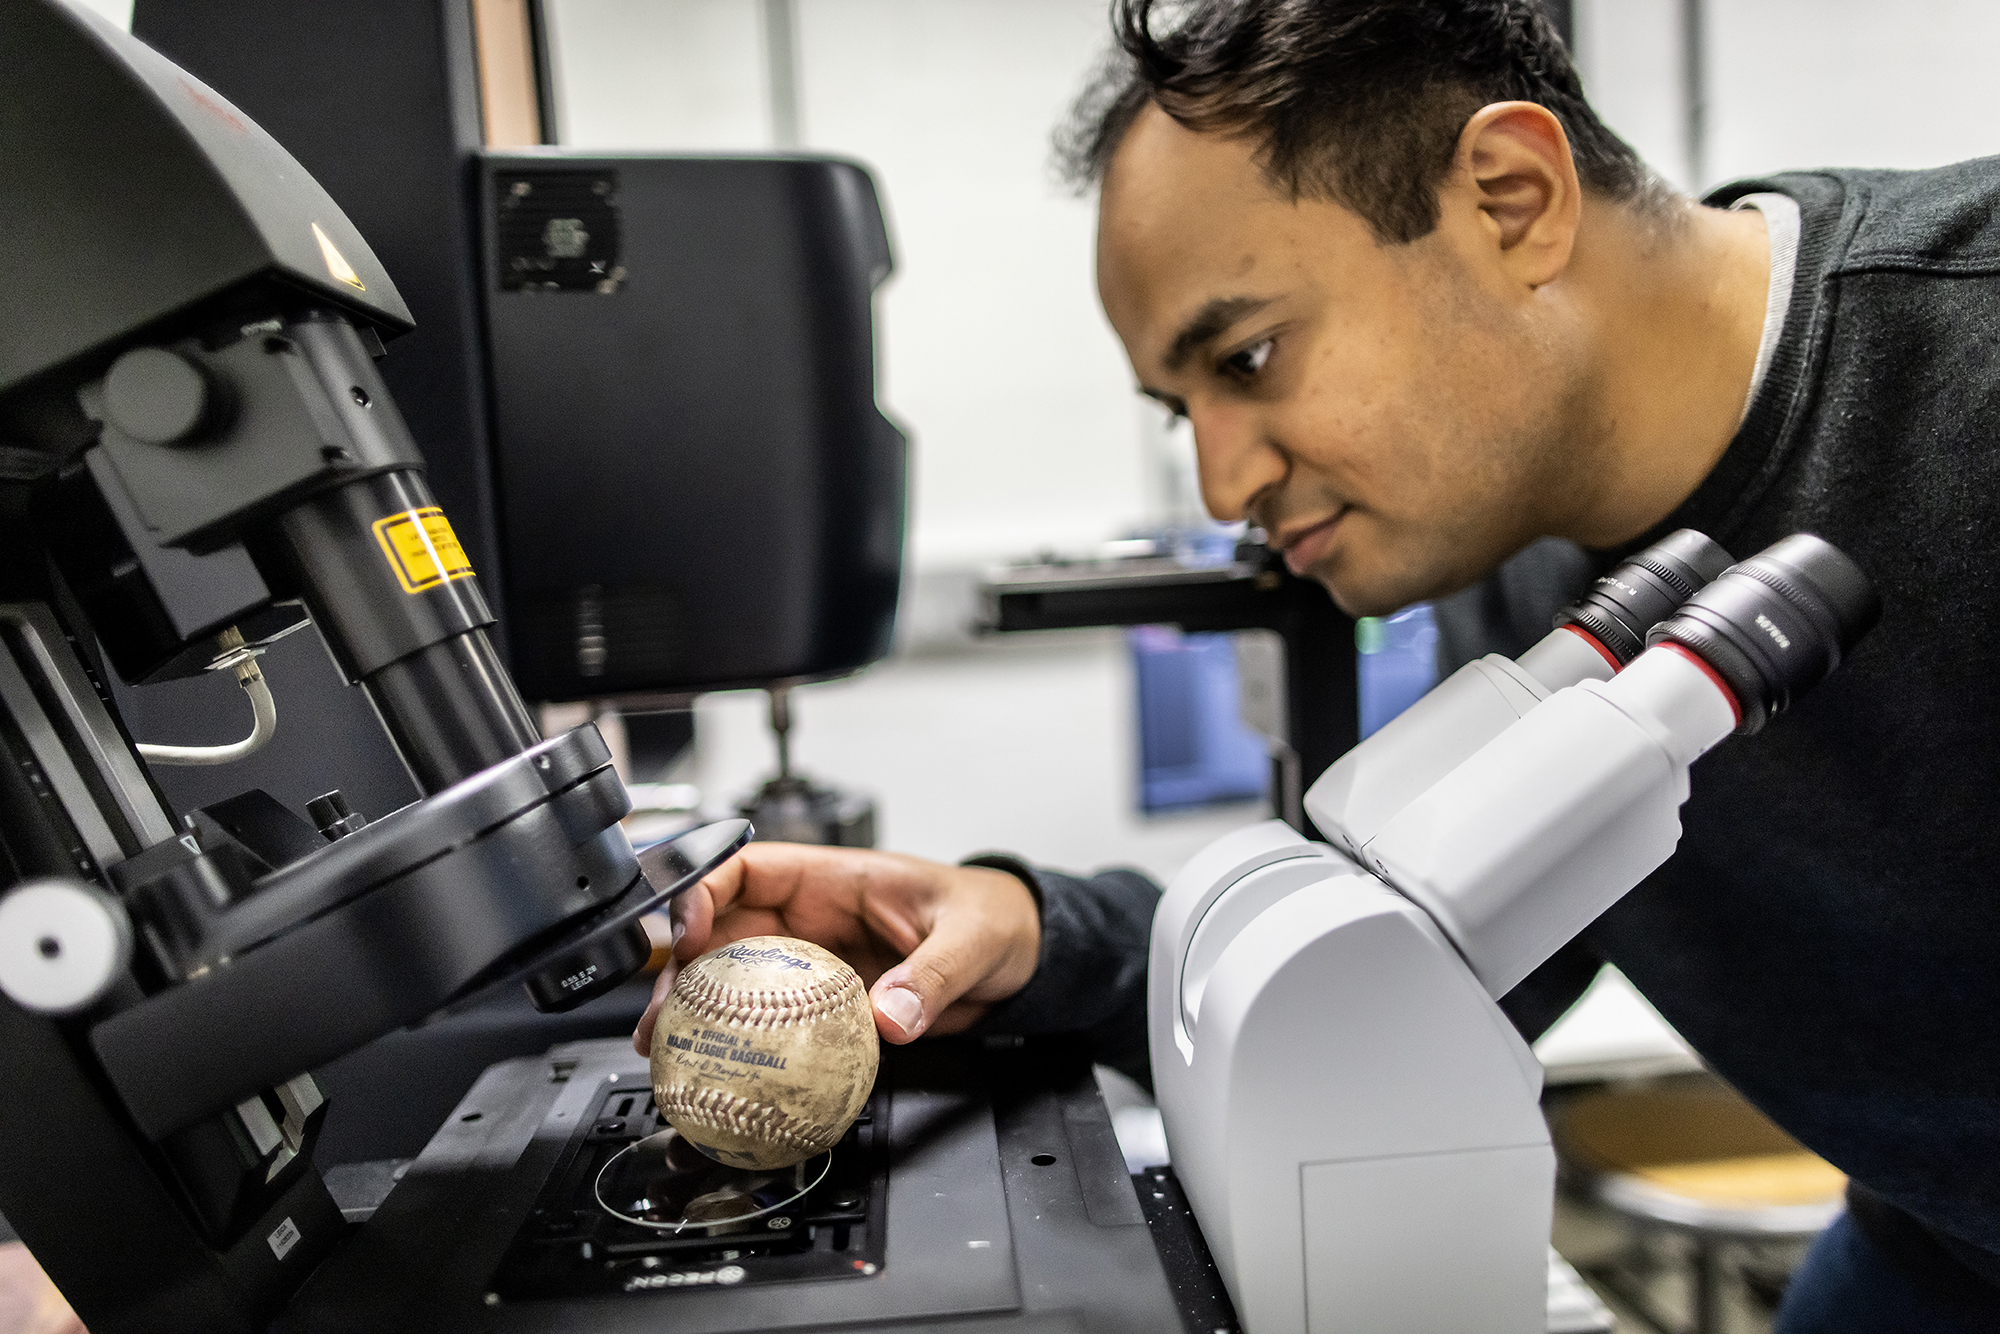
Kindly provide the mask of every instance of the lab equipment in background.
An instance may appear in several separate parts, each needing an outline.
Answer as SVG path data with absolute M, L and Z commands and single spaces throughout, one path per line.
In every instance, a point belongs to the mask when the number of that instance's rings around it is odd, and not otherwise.
M 1143 539 L 1132 543 L 1113 543 L 1097 555 L 1072 559 L 1047 554 L 989 570 L 981 584 L 982 630 L 1008 632 L 1111 626 L 1170 625 L 1186 633 L 1264 631 L 1276 641 L 1240 636 L 1238 669 L 1245 690 L 1244 720 L 1271 739 L 1272 803 L 1280 817 L 1297 829 L 1309 830 L 1303 800 L 1307 784 L 1359 739 L 1353 625 L 1318 584 L 1292 576 L 1260 541 L 1242 540 L 1219 562 L 1211 552 Z
M 1356 623 L 1356 647 L 1359 654 L 1358 681 L 1361 738 L 1365 740 L 1427 693 L 1437 683 L 1437 626 L 1429 604 L 1418 604 L 1386 617 L 1361 617 Z
M 1145 625 L 1126 631 L 1134 669 L 1139 741 L 1139 795 L 1141 809 L 1150 814 L 1189 807 L 1254 800 L 1266 796 L 1271 776 L 1270 751 L 1265 741 L 1241 719 L 1242 686 L 1232 636 L 1220 633 L 1186 634 L 1171 626 Z
M 1630 1241 L 1592 1261 L 1587 1272 L 1655 1328 L 1685 1328 L 1689 1334 L 1727 1334 L 1739 1309 L 1761 1305 L 1767 1321 L 1808 1243 L 1844 1211 L 1846 1176 L 1784 1132 L 1733 1089 L 1711 1074 L 1696 1072 L 1669 1079 L 1621 1084 L 1550 1100 L 1550 1122 L 1566 1188 L 1624 1220 Z M 1688 1319 L 1672 1321 L 1659 1306 L 1662 1275 L 1685 1267 Z M 1684 1246 L 1661 1248 L 1662 1234 L 1679 1239 Z M 1666 1258 L 1684 1250 L 1686 1260 Z
M 792 725 L 790 684 L 769 688 L 769 724 L 777 745 L 777 774 L 737 805 L 738 812 L 758 827 L 759 838 L 775 841 L 854 847 L 875 846 L 875 813 L 873 803 L 865 797 L 824 787 L 792 771 L 790 741 Z
M 873 181 L 859 164 L 824 157 L 676 157 L 650 154 L 590 155 L 547 149 L 486 153 L 479 162 L 485 343 L 492 363 L 494 451 L 504 584 L 502 619 L 520 687 L 531 700 L 619 699 L 822 679 L 854 671 L 889 652 L 903 559 L 906 441 L 877 406 L 872 295 L 893 270 L 889 242 Z
M 532 699 L 633 701 L 748 685 L 769 685 L 779 773 L 740 805 L 767 838 L 869 847 L 875 838 L 872 802 L 801 778 L 789 766 L 790 688 L 848 673 L 886 655 L 893 631 L 904 535 L 906 440 L 875 404 L 873 294 L 893 265 L 874 183 L 858 164 L 804 156 L 726 159 L 627 154 L 611 157 L 543 150 L 486 154 L 481 164 L 487 340 L 494 380 L 494 431 L 505 576 L 503 615 L 517 678 Z
M 1819 539 L 1797 535 L 1702 584 L 1727 558 L 1703 537 L 1683 531 L 1608 574 L 1519 662 L 1491 658 L 1470 665 L 1333 766 L 1306 800 L 1332 845 L 1308 842 L 1276 821 L 1236 832 L 1197 855 L 1168 889 L 1154 923 L 1149 977 L 1152 1066 L 1175 1169 L 1245 1324 L 1261 1334 L 1328 1328 L 1333 1319 L 1375 1332 L 1542 1328 L 1554 1162 L 1538 1103 L 1541 1068 L 1494 1001 L 1674 852 L 1691 761 L 1736 731 L 1750 733 L 1833 670 L 1880 614 L 1874 589 L 1846 557 Z

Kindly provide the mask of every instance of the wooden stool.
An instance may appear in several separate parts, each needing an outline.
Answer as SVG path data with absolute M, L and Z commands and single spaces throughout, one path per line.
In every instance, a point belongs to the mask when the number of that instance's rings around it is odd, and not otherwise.
M 1639 1085 L 1607 1087 L 1578 1097 L 1556 1113 L 1554 1137 L 1566 1176 L 1588 1196 L 1642 1226 L 1672 1229 L 1691 1237 L 1695 1253 L 1692 1334 L 1720 1334 L 1725 1287 L 1724 1252 L 1733 1240 L 1808 1240 L 1829 1225 L 1842 1211 L 1846 1177 L 1785 1133 L 1728 1086 L 1707 1075 Z M 1658 1328 L 1667 1329 L 1640 1294 L 1619 1293 Z

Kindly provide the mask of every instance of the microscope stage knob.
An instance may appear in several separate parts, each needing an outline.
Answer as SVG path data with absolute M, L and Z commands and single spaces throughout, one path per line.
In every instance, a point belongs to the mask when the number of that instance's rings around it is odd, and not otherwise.
M 65 878 L 48 878 L 25 882 L 0 899 L 0 988 L 16 1003 L 33 1012 L 60 1015 L 78 1012 L 101 999 L 124 973 L 131 951 L 131 926 L 120 902 L 96 886 Z
M 104 409 L 107 420 L 132 439 L 152 445 L 170 445 L 189 441 L 208 421 L 215 405 L 216 391 L 205 371 L 175 351 L 154 347 L 141 347 L 127 351 L 113 363 L 104 384 Z

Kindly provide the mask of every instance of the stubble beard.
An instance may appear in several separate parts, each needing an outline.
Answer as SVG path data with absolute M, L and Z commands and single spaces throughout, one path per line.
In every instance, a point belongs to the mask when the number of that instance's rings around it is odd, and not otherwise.
M 1492 574 L 1503 562 L 1536 540 L 1560 531 L 1564 516 L 1587 498 L 1592 480 L 1579 428 L 1590 394 L 1579 361 L 1551 329 L 1524 327 L 1466 300 L 1463 291 L 1452 293 L 1429 312 L 1425 379 L 1445 391 L 1417 429 L 1425 439 L 1411 443 L 1431 458 L 1429 483 L 1416 513 L 1401 519 L 1356 513 L 1349 518 L 1394 526 L 1384 537 L 1397 558 L 1356 586 L 1351 537 L 1307 571 L 1349 615 L 1380 615 L 1462 591 Z M 1486 354 L 1472 362 L 1458 351 L 1476 345 Z

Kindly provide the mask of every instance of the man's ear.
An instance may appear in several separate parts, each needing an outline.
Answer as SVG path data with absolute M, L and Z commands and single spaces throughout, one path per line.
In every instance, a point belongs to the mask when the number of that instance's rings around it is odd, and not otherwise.
M 1564 131 L 1557 117 L 1540 104 L 1516 101 L 1490 104 L 1473 115 L 1462 130 L 1452 170 L 1460 201 L 1478 212 L 1478 224 L 1493 246 L 1497 259 L 1513 280 L 1533 289 L 1557 278 L 1569 262 L 1581 214 L 1582 190 Z

